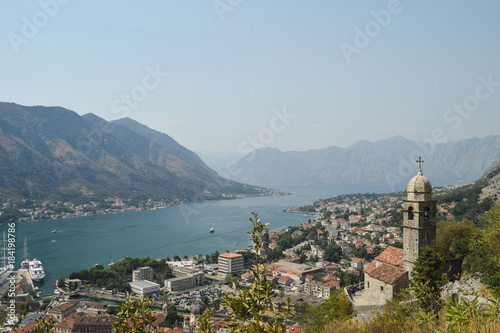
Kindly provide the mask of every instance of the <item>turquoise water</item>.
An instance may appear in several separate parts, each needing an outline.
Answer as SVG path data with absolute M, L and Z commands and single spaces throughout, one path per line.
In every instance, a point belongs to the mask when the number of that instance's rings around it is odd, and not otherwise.
M 258 212 L 263 222 L 270 223 L 269 229 L 274 230 L 302 223 L 311 217 L 304 214 L 282 212 L 284 208 L 309 204 L 320 198 L 329 197 L 340 193 L 381 192 L 382 188 L 307 188 L 295 187 L 281 190 L 292 192 L 292 195 L 275 197 L 249 197 L 244 199 L 194 203 L 150 211 L 104 215 L 16 224 L 16 256 L 17 268 L 24 257 L 24 239 L 27 239 L 28 257 L 42 260 L 46 275 L 44 282 L 39 286 L 44 295 L 52 294 L 53 285 L 59 276 L 68 276 L 71 272 L 89 268 L 97 263 L 107 267 L 108 263 L 118 261 L 127 256 L 160 258 L 189 255 L 210 254 L 216 251 L 225 252 L 244 248 L 250 245 L 249 236 L 244 232 L 251 228 L 251 224 L 248 220 L 252 211 Z M 7 231 L 7 225 L 1 225 L 0 231 Z M 208 233 L 211 227 L 215 228 L 215 233 Z M 55 229 L 58 233 L 50 233 Z

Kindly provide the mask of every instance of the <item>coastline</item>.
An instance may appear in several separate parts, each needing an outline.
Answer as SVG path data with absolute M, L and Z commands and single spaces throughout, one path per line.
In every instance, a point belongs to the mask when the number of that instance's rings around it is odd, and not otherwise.
M 185 201 L 177 199 L 170 202 L 158 201 L 152 203 L 149 201 L 141 203 L 143 206 L 137 207 L 133 206 L 117 208 L 109 208 L 104 210 L 90 211 L 84 211 L 78 210 L 70 213 L 62 212 L 64 213 L 46 215 L 38 214 L 33 214 L 28 217 L 20 217 L 14 222 L 18 223 L 59 220 L 93 216 L 126 213 L 151 211 L 184 204 L 193 203 L 198 203 L 208 201 L 218 201 L 242 199 L 247 197 L 282 196 L 290 195 L 292 193 L 275 190 L 270 190 L 269 192 L 261 194 L 239 195 L 233 195 L 225 197 L 210 198 L 192 201 Z M 43 207 L 36 207 L 30 211 L 23 209 L 19 209 L 19 212 L 38 212 Z M 90 202 L 79 206 L 92 205 L 93 201 Z M 115 200 L 122 202 L 119 206 L 123 206 L 123 202 L 118 198 Z M 1 221 L 0 225 L 4 222 L 9 222 L 7 221 Z

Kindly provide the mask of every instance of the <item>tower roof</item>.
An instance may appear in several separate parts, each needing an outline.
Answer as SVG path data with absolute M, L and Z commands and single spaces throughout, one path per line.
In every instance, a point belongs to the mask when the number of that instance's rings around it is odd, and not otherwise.
M 408 184 L 407 189 L 408 192 L 419 193 L 431 193 L 432 191 L 432 187 L 431 183 L 427 177 L 422 174 L 422 170 L 419 170 L 418 174 L 414 177 L 412 178 Z
M 191 314 L 194 315 L 201 316 L 205 310 L 205 307 L 202 305 L 200 304 L 196 304 L 191 310 Z

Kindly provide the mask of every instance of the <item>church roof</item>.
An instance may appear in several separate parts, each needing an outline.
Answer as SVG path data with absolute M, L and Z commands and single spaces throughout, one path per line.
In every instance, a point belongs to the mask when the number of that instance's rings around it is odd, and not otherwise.
M 431 183 L 427 177 L 422 174 L 422 170 L 419 170 L 418 174 L 410 180 L 407 187 L 407 191 L 410 192 L 424 193 L 428 193 L 432 192 L 432 187 Z
M 376 279 L 387 283 L 392 285 L 396 283 L 399 279 L 406 275 L 407 275 L 407 271 L 402 268 L 387 264 L 381 264 L 369 273 L 368 273 L 371 277 Z
M 364 272 L 368 273 L 369 274 L 377 267 L 376 265 L 376 261 L 372 261 L 371 263 L 367 264 L 364 270 Z
M 394 247 L 390 246 L 374 259 L 378 261 L 402 268 L 403 268 L 403 249 L 401 249 Z

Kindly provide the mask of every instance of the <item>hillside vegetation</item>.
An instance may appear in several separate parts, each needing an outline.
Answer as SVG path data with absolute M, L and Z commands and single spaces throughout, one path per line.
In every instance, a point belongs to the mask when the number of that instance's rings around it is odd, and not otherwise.
M 496 165 L 492 168 L 481 178 L 473 184 L 463 187 L 442 195 L 438 196 L 438 204 L 448 208 L 449 212 L 454 219 L 458 220 L 467 219 L 476 223 L 481 223 L 481 216 L 493 206 L 494 202 L 500 200 L 500 167 Z

